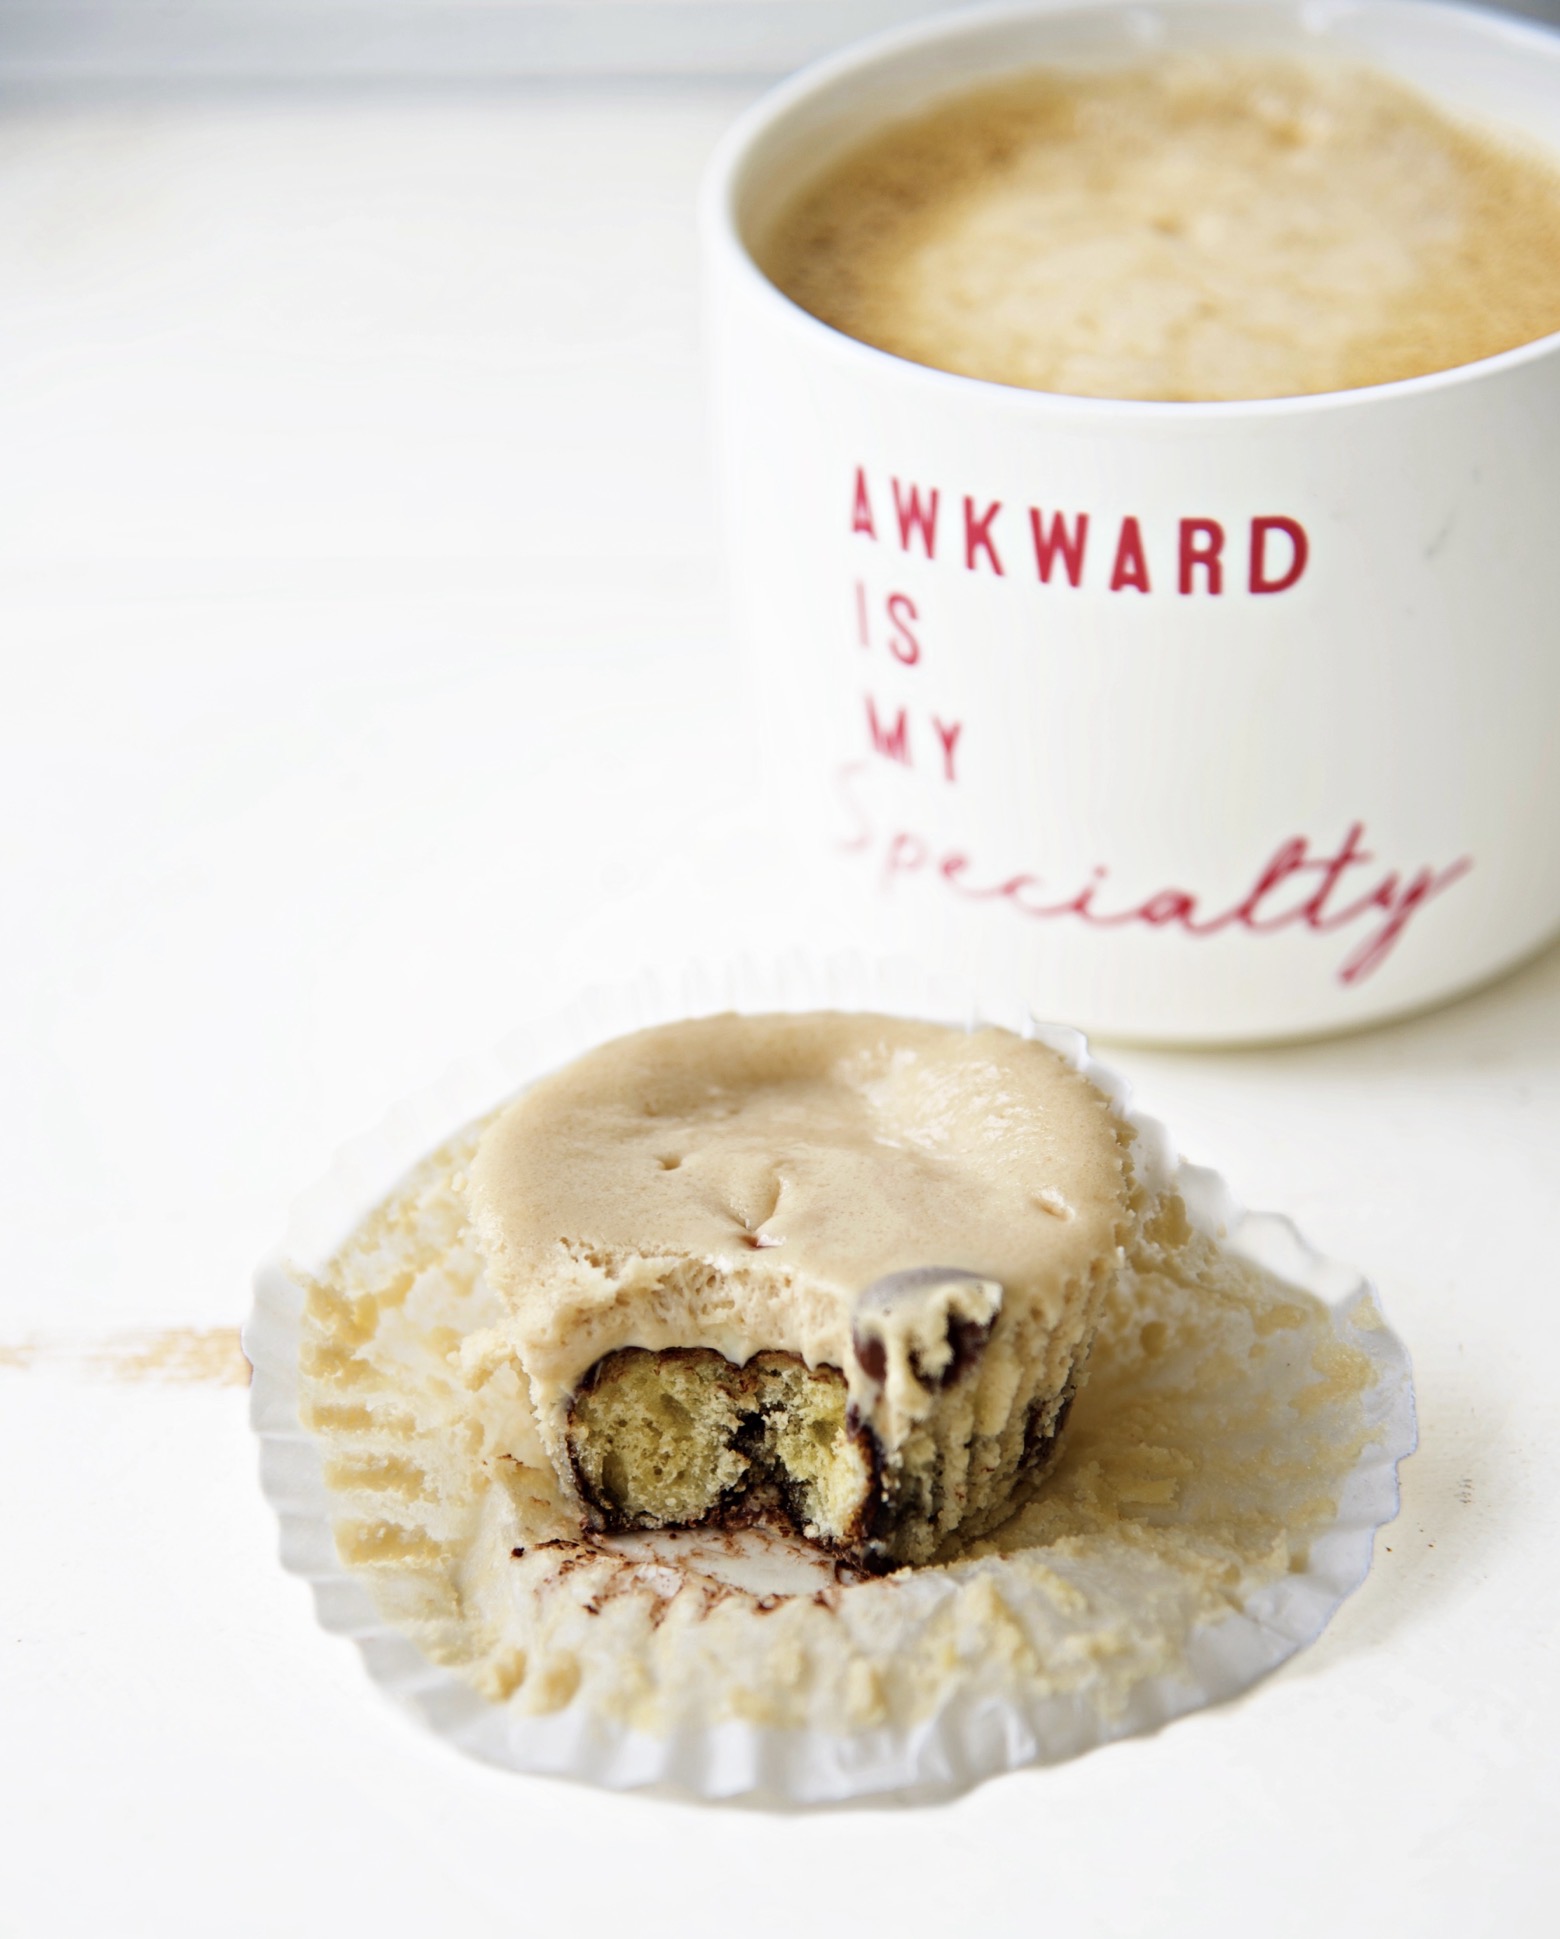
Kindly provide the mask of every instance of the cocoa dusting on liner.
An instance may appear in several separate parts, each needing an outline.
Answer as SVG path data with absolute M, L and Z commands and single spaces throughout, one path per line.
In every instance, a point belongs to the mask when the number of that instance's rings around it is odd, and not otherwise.
M 818 1542 L 792 1534 L 787 1525 L 774 1522 L 718 1523 L 708 1520 L 696 1527 L 707 1555 L 699 1561 L 684 1559 L 678 1565 L 624 1554 L 611 1546 L 612 1537 L 586 1533 L 578 1538 L 556 1538 L 511 1550 L 512 1561 L 547 1552 L 552 1559 L 549 1581 L 559 1585 L 584 1568 L 606 1569 L 611 1573 L 577 1605 L 586 1617 L 600 1617 L 610 1604 L 650 1587 L 654 1596 L 647 1620 L 657 1630 L 676 1601 L 695 1623 L 703 1622 L 726 1604 L 735 1604 L 758 1616 L 773 1614 L 801 1600 L 834 1617 L 839 1614 L 841 1592 L 872 1579 L 870 1574 L 841 1556 L 822 1553 Z M 743 1555 L 743 1536 L 759 1535 L 781 1552 L 803 1548 L 810 1561 L 828 1566 L 833 1578 L 822 1588 L 804 1591 L 754 1591 L 724 1578 L 711 1567 L 708 1549 L 732 1563 Z M 674 1588 L 656 1588 L 651 1579 L 657 1572 L 675 1574 Z M 696 1532 L 692 1526 L 666 1533 Z

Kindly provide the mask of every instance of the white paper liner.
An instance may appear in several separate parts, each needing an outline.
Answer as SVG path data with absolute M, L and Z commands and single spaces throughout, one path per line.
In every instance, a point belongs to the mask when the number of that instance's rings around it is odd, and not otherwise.
M 604 1786 L 777 1806 L 944 1798 L 1005 1770 L 1062 1760 L 1240 1693 L 1314 1639 L 1370 1569 L 1375 1531 L 1398 1513 L 1397 1465 L 1417 1444 L 1413 1391 L 1407 1350 L 1382 1321 L 1371 1287 L 1357 1272 L 1317 1255 L 1285 1217 L 1244 1213 L 1216 1173 L 1176 1161 L 1163 1128 L 1132 1109 L 1126 1084 L 1092 1058 L 1080 1033 L 972 999 L 968 991 L 904 963 L 791 957 L 769 965 L 746 961 L 589 992 L 570 1008 L 512 1037 L 487 1056 L 464 1063 L 339 1154 L 329 1174 L 297 1202 L 283 1253 L 260 1267 L 243 1345 L 254 1367 L 250 1420 L 259 1438 L 262 1488 L 280 1520 L 282 1564 L 309 1582 L 322 1627 L 355 1640 L 373 1680 L 423 1723 L 473 1756 L 516 1771 L 564 1776 Z M 1119 1708 L 1102 1709 L 1088 1693 L 949 1697 L 933 1715 L 913 1725 L 838 1731 L 768 1727 L 736 1719 L 653 1735 L 571 1704 L 549 1715 L 527 1715 L 479 1696 L 454 1670 L 432 1663 L 382 1616 L 363 1580 L 340 1562 L 319 1446 L 299 1421 L 299 1345 L 305 1295 L 298 1281 L 326 1261 L 414 1164 L 461 1127 L 596 1043 L 634 1029 L 703 1013 L 825 1008 L 878 1011 L 957 1024 L 997 1023 L 1046 1042 L 1088 1075 L 1138 1131 L 1138 1167 L 1159 1184 L 1174 1178 L 1196 1226 L 1272 1276 L 1328 1304 L 1338 1339 L 1366 1356 L 1373 1379 L 1359 1401 L 1371 1436 L 1341 1489 L 1331 1523 L 1311 1536 L 1305 1566 L 1249 1593 L 1239 1611 L 1193 1631 L 1176 1674 L 1144 1677 Z M 1002 1570 L 1002 1557 L 974 1566 Z

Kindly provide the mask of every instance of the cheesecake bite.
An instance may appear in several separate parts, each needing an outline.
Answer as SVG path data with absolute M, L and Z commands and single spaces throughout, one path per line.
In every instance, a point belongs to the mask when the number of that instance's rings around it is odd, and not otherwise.
M 610 1532 L 771 1519 L 865 1570 L 932 1561 L 954 1538 L 980 1535 L 1009 1513 L 1052 1454 L 1134 1217 L 1124 1129 L 1102 1095 L 1049 1047 L 993 1027 L 971 1031 L 874 1015 L 717 1016 L 653 1029 L 602 1046 L 530 1089 L 487 1128 L 469 1172 L 467 1206 L 487 1279 L 507 1309 L 502 1330 L 523 1367 L 542 1445 L 580 1527 Z

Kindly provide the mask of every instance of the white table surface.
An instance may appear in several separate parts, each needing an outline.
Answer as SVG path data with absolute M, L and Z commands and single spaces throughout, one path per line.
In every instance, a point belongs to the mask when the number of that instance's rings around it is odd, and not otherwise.
M 90 1356 L 127 1328 L 236 1325 L 252 1268 L 334 1148 L 456 1058 L 644 949 L 790 941 L 795 910 L 766 896 L 765 835 L 748 832 L 742 694 L 723 639 L 701 415 L 691 194 L 702 159 L 743 92 L 713 86 L 364 96 L 232 94 L 7 106 L 0 114 L 0 1215 L 9 1243 L 0 1299 L 0 1939 L 63 1935 L 661 1933 L 1518 1934 L 1553 1931 L 1560 1737 L 1556 1173 L 1560 1152 L 1560 953 L 1443 1013 L 1336 1044 L 1226 1055 L 1117 1053 L 1147 1104 L 1251 1203 L 1291 1211 L 1318 1245 L 1371 1271 L 1416 1360 L 1423 1440 L 1370 1580 L 1316 1647 L 1241 1702 L 1057 1769 L 1014 1775 L 947 1807 L 787 1818 L 610 1796 L 471 1766 L 391 1712 L 277 1565 L 239 1388 L 112 1379 Z

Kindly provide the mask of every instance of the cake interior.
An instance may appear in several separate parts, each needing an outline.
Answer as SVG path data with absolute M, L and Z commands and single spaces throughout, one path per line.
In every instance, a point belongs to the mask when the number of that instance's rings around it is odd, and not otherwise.
M 845 1378 L 833 1367 L 808 1368 L 796 1354 L 766 1350 L 739 1367 L 711 1348 L 680 1348 L 658 1351 L 627 1347 L 608 1354 L 592 1368 L 569 1409 L 568 1448 L 578 1488 L 607 1529 L 619 1530 L 686 1526 L 728 1519 L 781 1518 L 808 1539 L 841 1550 L 859 1542 L 875 1477 L 870 1441 L 849 1419 Z

